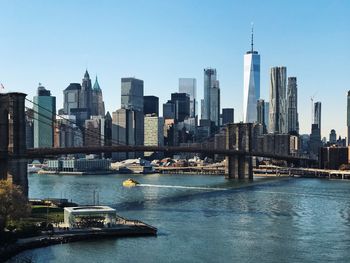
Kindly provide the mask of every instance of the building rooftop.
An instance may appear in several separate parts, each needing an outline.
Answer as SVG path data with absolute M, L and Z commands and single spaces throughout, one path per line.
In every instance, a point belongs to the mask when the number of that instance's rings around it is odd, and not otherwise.
M 63 209 L 71 213 L 83 213 L 100 212 L 116 212 L 116 210 L 108 206 L 82 206 L 78 207 L 66 207 Z

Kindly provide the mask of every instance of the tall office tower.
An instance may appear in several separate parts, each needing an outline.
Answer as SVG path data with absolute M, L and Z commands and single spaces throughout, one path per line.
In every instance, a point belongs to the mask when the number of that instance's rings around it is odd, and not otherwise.
M 88 111 L 89 115 L 91 115 L 92 105 L 92 86 L 90 77 L 88 72 L 87 69 L 84 75 L 84 78 L 82 79 L 81 92 L 79 100 L 79 108 L 86 108 Z
M 348 145 L 350 145 L 350 91 L 349 89 L 347 96 L 347 141 L 348 139 L 347 144 Z
M 336 131 L 333 129 L 332 129 L 329 135 L 329 143 L 332 144 L 336 144 L 337 140 L 337 138 Z
M 182 122 L 187 118 L 190 116 L 190 96 L 186 93 L 172 93 L 171 96 L 171 102 L 174 106 L 175 118 L 176 122 Z
M 123 145 L 144 145 L 144 116 L 142 112 L 123 108 L 112 113 L 112 137 L 114 145 L 118 144 Z M 113 153 L 113 159 L 122 159 L 133 158 L 143 156 L 139 153 Z
M 143 99 L 143 111 L 144 115 L 149 114 L 154 114 L 157 116 L 159 116 L 159 98 L 155 96 L 144 96 Z
M 254 51 L 253 40 L 253 29 L 252 27 L 251 40 L 251 50 L 247 52 L 244 56 L 244 81 L 243 86 L 244 84 L 243 99 L 243 123 L 253 123 L 257 121 L 257 101 L 260 97 L 260 56 L 257 51 Z
M 96 78 L 92 91 L 92 106 L 91 115 L 96 116 L 105 116 L 105 107 L 102 94 L 102 91 L 98 82 L 97 75 Z
M 287 100 L 288 105 L 287 105 L 288 125 L 288 132 L 291 133 L 299 133 L 298 111 L 297 106 L 297 100 L 298 102 L 297 95 L 297 78 L 295 77 L 289 77 L 288 80 Z
M 166 119 L 175 119 L 175 105 L 171 102 L 173 101 L 169 100 L 167 102 L 163 104 L 163 118 Z
M 81 84 L 77 83 L 70 83 L 70 85 L 63 91 L 64 101 L 63 110 L 65 115 L 71 115 L 71 109 L 75 108 L 79 108 L 79 104 L 81 89 Z
M 179 93 L 187 93 L 190 97 L 190 118 L 194 118 L 198 115 L 197 106 L 197 98 L 196 83 L 196 79 L 194 78 L 179 78 Z
M 202 119 L 205 119 L 210 120 L 211 112 L 211 89 L 216 85 L 217 77 L 216 69 L 209 68 L 205 68 L 207 69 L 204 69 L 204 102 L 202 106 L 202 111 L 203 109 L 202 115 Z
M 222 111 L 222 125 L 225 125 L 230 123 L 234 123 L 234 109 L 232 108 L 223 108 Z
M 154 114 L 148 114 L 150 115 L 145 115 L 144 120 L 144 145 L 147 146 L 164 146 L 164 119 L 161 117 L 159 117 Z M 150 156 L 154 153 L 152 152 L 145 152 L 144 156 Z
M 269 133 L 269 104 L 270 106 L 269 102 L 265 102 L 265 106 L 263 107 L 265 107 L 264 112 L 265 110 L 265 115 L 264 119 L 265 119 L 266 132 Z
M 280 134 L 287 133 L 287 129 L 286 108 L 286 76 L 287 72 L 286 67 L 273 67 L 270 71 L 270 80 L 271 84 L 270 89 L 270 94 L 269 117 L 269 133 L 276 133 Z
M 210 90 L 210 120 L 214 122 L 215 124 L 215 126 L 219 127 L 220 125 L 220 91 L 219 82 L 217 79 L 214 83 L 213 87 Z
M 263 99 L 259 99 L 257 102 L 257 123 L 262 124 L 260 125 L 266 126 L 265 117 L 265 101 Z
M 103 146 L 104 144 L 104 131 L 105 123 L 104 116 L 92 116 L 91 119 L 85 121 L 85 128 L 84 133 L 85 131 L 84 141 L 84 145 L 87 146 Z
M 37 96 L 34 96 L 34 103 L 33 107 L 34 115 L 34 148 L 45 147 L 53 147 L 54 143 L 54 126 L 56 111 L 56 97 L 52 96 L 49 90 L 46 90 L 39 82 L 39 86 L 37 90 Z
M 315 102 L 314 105 L 314 124 L 317 124 L 319 129 L 320 129 L 320 134 L 321 132 L 321 102 Z
M 134 78 L 122 78 L 121 81 L 121 108 L 133 110 L 143 112 L 143 105 L 144 85 L 143 80 L 141 80 Z

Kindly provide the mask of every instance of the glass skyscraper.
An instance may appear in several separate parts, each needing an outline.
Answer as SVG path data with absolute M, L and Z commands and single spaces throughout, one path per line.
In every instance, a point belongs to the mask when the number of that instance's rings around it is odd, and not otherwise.
M 210 120 L 210 119 L 211 113 L 210 115 L 211 107 L 211 90 L 215 85 L 217 80 L 217 76 L 216 69 L 211 68 L 207 68 L 205 69 L 204 70 L 204 102 L 202 106 L 202 111 L 203 109 L 202 115 L 202 119 Z
M 289 77 L 288 80 L 288 90 L 287 92 L 288 108 L 287 112 L 288 116 L 288 132 L 300 133 L 299 132 L 298 110 L 297 107 L 298 103 L 297 92 L 297 78 L 295 77 Z
M 190 118 L 194 118 L 198 115 L 197 104 L 197 94 L 196 79 L 194 78 L 179 78 L 179 93 L 187 93 L 190 97 Z
M 37 96 L 34 96 L 33 100 L 34 102 L 33 108 L 34 116 L 34 148 L 47 147 L 53 147 L 54 143 L 54 125 L 56 110 L 56 98 L 51 95 L 50 91 L 45 89 L 40 83 L 37 92 Z
M 251 50 L 247 52 L 244 56 L 244 80 L 243 87 L 244 85 L 243 96 L 243 123 L 253 123 L 257 121 L 257 100 L 260 99 L 260 56 L 257 51 L 254 51 L 253 44 L 253 29 L 252 31 L 251 46 Z

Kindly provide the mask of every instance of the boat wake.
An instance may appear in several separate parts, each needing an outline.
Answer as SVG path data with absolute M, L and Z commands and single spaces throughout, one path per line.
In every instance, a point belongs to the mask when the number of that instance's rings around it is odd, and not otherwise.
M 169 185 L 164 185 L 146 184 L 138 184 L 137 187 L 148 187 L 165 188 L 169 188 L 186 189 L 204 190 L 215 191 L 220 191 L 229 190 L 225 188 L 205 187 L 187 186 Z

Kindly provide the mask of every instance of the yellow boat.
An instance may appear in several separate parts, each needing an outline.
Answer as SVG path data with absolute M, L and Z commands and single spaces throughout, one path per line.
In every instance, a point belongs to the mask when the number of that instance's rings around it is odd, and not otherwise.
M 126 187 L 133 187 L 139 184 L 140 183 L 135 180 L 130 178 L 124 181 L 123 182 L 123 186 Z

